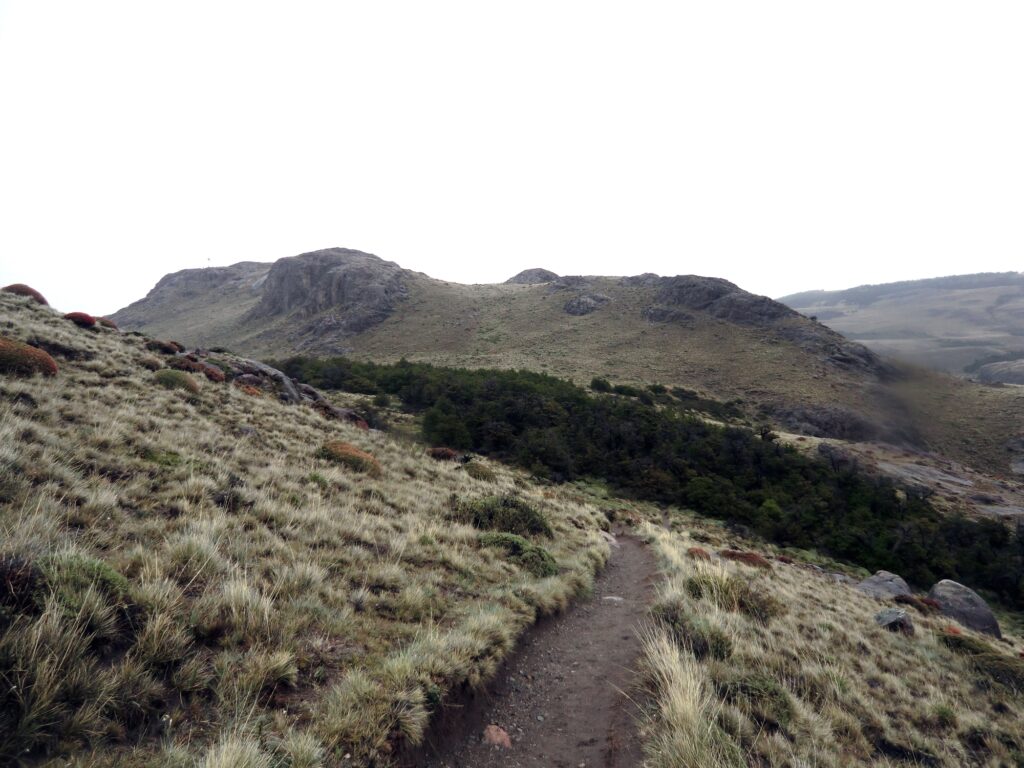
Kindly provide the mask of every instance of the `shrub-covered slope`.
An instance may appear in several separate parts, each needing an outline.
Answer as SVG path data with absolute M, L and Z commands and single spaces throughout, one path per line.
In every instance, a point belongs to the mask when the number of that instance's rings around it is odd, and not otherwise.
M 586 584 L 607 553 L 596 511 L 550 490 L 542 492 L 499 466 L 471 473 L 458 463 L 433 461 L 420 448 L 330 417 L 330 409 L 299 402 L 289 405 L 255 385 L 165 366 L 186 359 L 173 348 L 100 325 L 84 329 L 23 296 L 0 293 L 0 336 L 45 344 L 60 366 L 56 376 L 0 375 L 0 764 L 33 764 L 60 757 L 53 765 L 270 766 L 385 765 L 402 745 L 416 742 L 452 688 L 484 680 L 536 614 L 558 609 Z M 551 535 L 481 526 L 461 510 L 506 509 L 509 498 L 547 526 Z

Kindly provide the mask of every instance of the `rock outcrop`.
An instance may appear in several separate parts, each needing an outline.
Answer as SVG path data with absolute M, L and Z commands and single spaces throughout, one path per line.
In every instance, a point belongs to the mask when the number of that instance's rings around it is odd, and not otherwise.
M 915 632 L 915 628 L 911 617 L 905 610 L 892 608 L 883 610 L 874 617 L 877 624 L 888 631 L 900 633 L 909 636 L 913 636 Z
M 568 314 L 576 316 L 580 316 L 590 314 L 605 304 L 611 301 L 610 297 L 602 294 L 581 294 L 569 300 L 564 306 L 564 311 Z
M 359 333 L 389 317 L 397 302 L 408 296 L 402 269 L 396 264 L 384 261 L 375 256 L 351 249 L 333 248 L 281 259 L 274 263 L 261 286 L 262 297 L 249 315 L 254 319 L 295 314 L 306 318 L 320 315 L 316 326 L 348 333 Z
M 941 613 L 954 619 L 966 627 L 998 638 L 1002 636 L 998 621 L 985 601 L 971 589 L 957 582 L 948 579 L 937 582 L 929 592 L 929 598 L 937 602 Z
M 901 595 L 910 595 L 911 591 L 908 584 L 899 576 L 887 571 L 881 570 L 857 584 L 855 588 L 864 593 L 880 599 L 886 599 Z
M 505 284 L 538 284 L 555 282 L 559 280 L 559 276 L 552 271 L 541 268 L 531 268 L 523 271 L 505 281 Z

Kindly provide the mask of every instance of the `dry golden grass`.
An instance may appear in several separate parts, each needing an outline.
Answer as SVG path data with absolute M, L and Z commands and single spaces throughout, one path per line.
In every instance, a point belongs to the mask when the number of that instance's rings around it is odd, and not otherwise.
M 538 614 L 563 609 L 607 556 L 599 512 L 556 491 L 536 489 L 521 477 L 495 465 L 479 480 L 456 464 L 431 461 L 420 447 L 324 419 L 312 409 L 249 396 L 231 385 L 204 381 L 196 392 L 155 387 L 145 339 L 104 328 L 86 331 L 22 297 L 0 294 L 4 333 L 16 339 L 42 338 L 72 350 L 54 378 L 0 378 L 0 553 L 37 567 L 46 585 L 37 604 L 0 614 L 0 666 L 7 682 L 0 706 L 0 762 L 57 755 L 56 766 L 290 766 L 353 765 L 386 765 L 398 744 L 420 740 L 433 712 L 461 682 L 478 685 L 492 673 L 517 636 Z M 559 567 L 556 575 L 537 579 L 497 548 L 482 546 L 478 530 L 451 518 L 452 495 L 464 500 L 512 493 L 542 513 L 554 531 L 543 543 Z M 349 443 L 379 461 L 379 477 L 318 457 L 317 448 L 334 439 Z
M 1021 694 L 942 641 L 952 621 L 940 616 L 925 616 L 910 609 L 917 631 L 911 638 L 878 628 L 873 617 L 884 605 L 808 565 L 776 563 L 771 570 L 757 569 L 723 559 L 703 560 L 687 553 L 695 544 L 712 550 L 737 543 L 720 528 L 679 516 L 673 531 L 646 523 L 642 529 L 660 554 L 666 577 L 653 612 L 660 618 L 646 636 L 642 676 L 652 700 L 646 730 L 649 766 L 858 766 L 862 765 L 1011 766 L 1024 764 L 1024 714 Z M 783 609 L 767 619 L 745 607 L 735 596 L 745 590 L 760 595 Z M 995 643 L 994 658 L 1011 665 L 1021 646 L 1020 637 L 1010 637 L 1005 644 Z M 962 636 L 977 637 L 958 626 Z

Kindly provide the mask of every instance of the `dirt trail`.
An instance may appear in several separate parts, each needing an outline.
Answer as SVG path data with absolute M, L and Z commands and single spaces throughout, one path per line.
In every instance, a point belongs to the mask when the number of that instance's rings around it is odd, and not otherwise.
M 641 764 L 641 751 L 635 725 L 636 707 L 628 698 L 634 678 L 633 669 L 641 648 L 635 631 L 646 616 L 657 568 L 650 550 L 635 540 L 621 535 L 613 549 L 608 565 L 596 578 L 592 597 L 561 616 L 546 620 L 529 632 L 488 689 L 460 711 L 448 710 L 447 719 L 425 750 L 428 755 L 414 764 L 427 768 L 535 768 L 630 768 Z M 512 749 L 498 749 L 482 742 L 483 729 L 493 723 L 507 731 L 512 740 Z

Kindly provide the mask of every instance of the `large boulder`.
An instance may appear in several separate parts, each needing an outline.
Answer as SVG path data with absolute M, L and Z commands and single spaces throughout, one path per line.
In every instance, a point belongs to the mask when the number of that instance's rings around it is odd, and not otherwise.
M 909 636 L 913 636 L 915 632 L 915 628 L 912 619 L 906 611 L 901 609 L 885 609 L 875 615 L 875 620 L 878 625 L 886 630 L 903 634 Z
M 977 631 L 1001 638 L 1001 631 L 997 620 L 988 605 L 979 595 L 969 588 L 957 582 L 947 579 L 939 582 L 933 586 L 928 597 L 938 603 L 940 612 L 956 620 L 964 626 Z
M 908 584 L 899 576 L 887 571 L 881 570 L 857 584 L 855 588 L 864 593 L 880 599 L 887 599 L 902 595 L 910 595 L 911 591 Z

